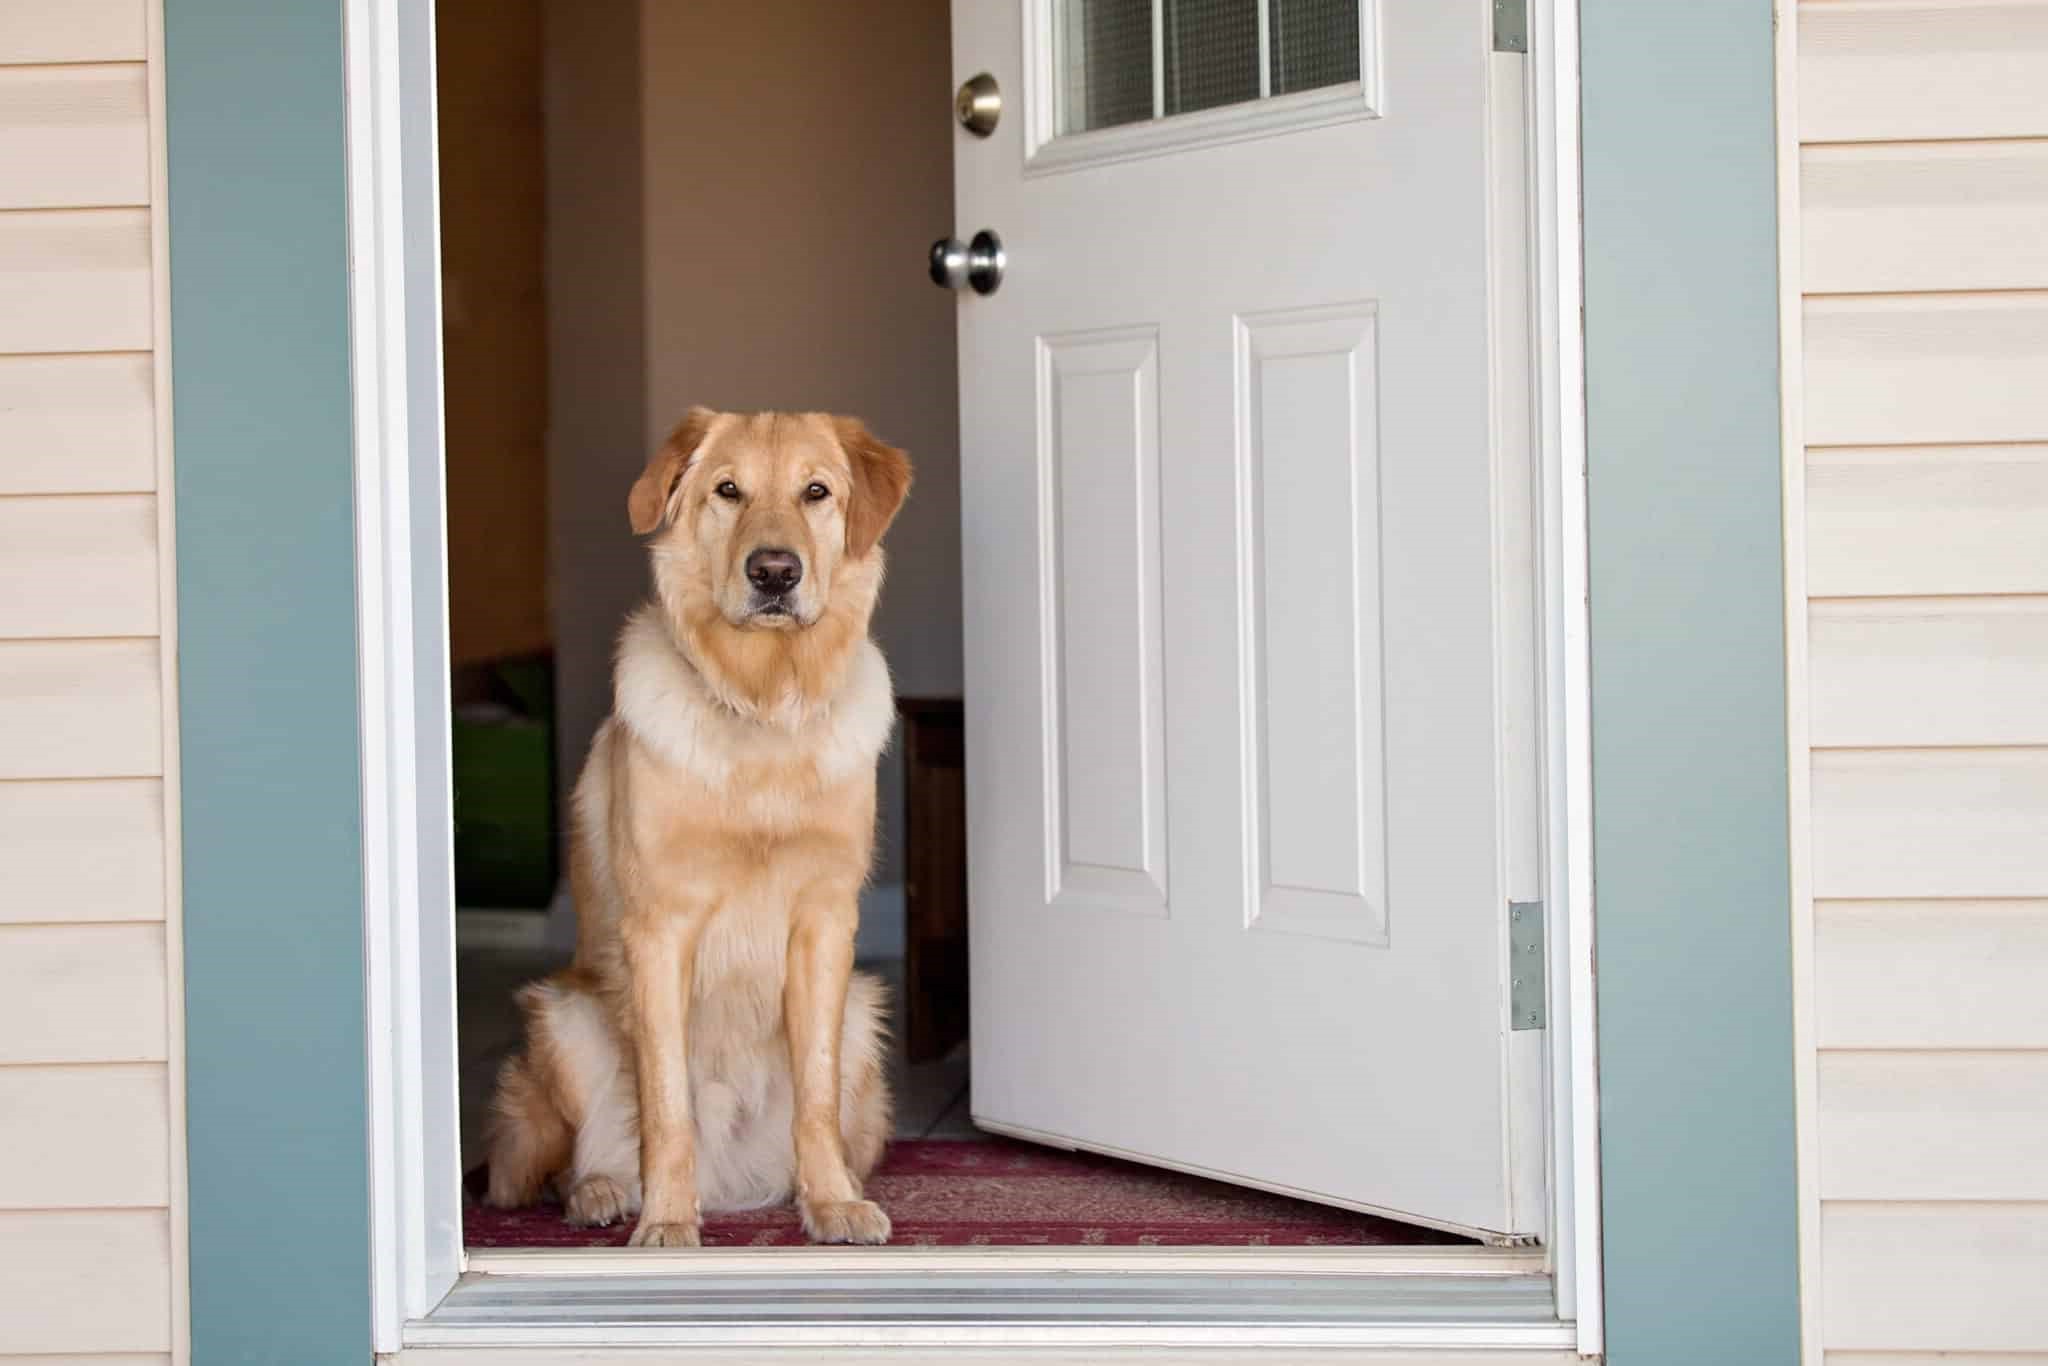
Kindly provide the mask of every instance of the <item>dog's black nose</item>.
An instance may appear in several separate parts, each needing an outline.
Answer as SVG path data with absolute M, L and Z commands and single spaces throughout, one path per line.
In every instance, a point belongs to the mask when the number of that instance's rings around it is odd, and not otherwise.
M 794 552 L 782 549 L 759 549 L 749 554 L 746 560 L 746 576 L 759 591 L 770 594 L 785 594 L 800 582 L 803 575 L 802 561 Z

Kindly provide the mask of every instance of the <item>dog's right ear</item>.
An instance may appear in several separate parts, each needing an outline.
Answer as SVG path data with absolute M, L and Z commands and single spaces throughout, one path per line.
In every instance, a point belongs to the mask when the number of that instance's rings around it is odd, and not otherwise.
M 629 493 L 628 509 L 631 528 L 637 534 L 648 534 L 660 528 L 666 521 L 677 488 L 718 414 L 704 407 L 692 407 L 663 444 L 653 455 Z

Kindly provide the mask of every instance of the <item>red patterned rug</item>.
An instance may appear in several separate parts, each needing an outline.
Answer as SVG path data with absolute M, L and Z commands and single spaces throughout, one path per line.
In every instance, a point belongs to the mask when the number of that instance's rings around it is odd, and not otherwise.
M 1094 1155 L 1069 1153 L 999 1139 L 947 1140 L 897 1140 L 868 1184 L 868 1194 L 890 1213 L 897 1244 L 937 1246 L 985 1245 L 1218 1246 L 1400 1245 L 1464 1242 L 1452 1235 Z M 554 1204 L 504 1212 L 471 1202 L 464 1211 L 467 1245 L 486 1248 L 624 1246 L 631 1226 L 591 1229 L 567 1226 Z M 792 1208 L 710 1216 L 703 1233 L 706 1246 L 797 1246 L 805 1241 Z

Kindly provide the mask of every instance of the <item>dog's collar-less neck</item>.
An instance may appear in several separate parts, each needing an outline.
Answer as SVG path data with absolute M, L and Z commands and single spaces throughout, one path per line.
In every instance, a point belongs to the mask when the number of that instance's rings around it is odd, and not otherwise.
M 848 686 L 848 670 L 843 659 L 818 679 L 824 685 L 813 692 L 803 688 L 803 671 L 788 658 L 807 644 L 795 633 L 762 633 L 785 658 L 775 670 L 775 692 L 767 696 L 751 693 L 710 655 L 708 636 L 716 632 L 740 632 L 720 618 L 699 625 L 678 623 L 653 603 L 648 605 L 661 627 L 661 643 L 673 652 L 678 664 L 697 681 L 703 696 L 722 714 L 742 723 L 793 733 L 821 715 L 828 715 Z M 864 631 L 841 651 L 848 659 L 866 638 Z M 828 617 L 806 630 L 830 629 L 841 624 Z

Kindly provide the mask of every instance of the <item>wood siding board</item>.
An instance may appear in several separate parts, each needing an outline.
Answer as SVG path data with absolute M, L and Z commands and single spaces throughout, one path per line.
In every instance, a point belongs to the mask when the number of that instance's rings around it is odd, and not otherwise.
M 2048 436 L 2048 291 L 2020 291 L 1988 294 L 1920 294 L 1807 298 L 1804 309 L 1806 439 L 1810 445 L 1867 445 L 2037 442 Z
M 2048 895 L 2048 749 L 1839 751 L 1817 751 L 1812 758 L 1813 887 L 1816 899 L 2004 898 Z
M 2048 596 L 1815 600 L 1810 609 L 1811 740 L 1815 747 L 2048 745 Z
M 1822 1206 L 1824 1256 L 1820 1299 L 1829 1346 L 1863 1350 L 1973 1351 L 2022 1352 L 2048 1350 L 2048 1210 L 2048 1205 L 2021 1203 L 1873 1203 L 1829 1201 Z
M 2048 138 L 2022 141 L 1845 145 L 1806 148 L 1802 153 L 1803 283 L 1807 293 L 2004 290 L 2048 287 L 2048 157 Z
M 1815 597 L 2048 593 L 2048 449 L 2048 445 L 1810 449 L 1806 474 L 1807 589 Z
M 0 642 L 0 779 L 29 779 L 158 776 L 162 765 L 161 673 L 158 641 L 142 639 Z
M 162 1352 L 169 1350 L 170 1240 L 168 1215 L 162 1211 L 66 1211 L 0 1212 L 0 1264 L 9 1270 L 0 1280 L 0 1353 Z
M 103 65 L 0 67 L 0 167 L 0 210 L 147 205 L 149 190 L 149 155 L 146 66 L 140 62 Z
M 146 350 L 152 345 L 151 247 L 148 209 L 44 210 L 0 213 L 0 353 L 56 353 Z
M 165 917 L 165 827 L 162 783 L 156 779 L 0 782 L 0 868 L 6 869 L 4 893 L 0 893 L 0 923 L 159 921 Z
M 160 1062 L 116 1065 L 0 1067 L 0 1148 L 8 1157 L 0 1166 L 0 1209 L 164 1207 L 169 1199 L 169 1104 L 165 1067 Z
M 156 634 L 158 627 L 157 509 L 153 495 L 46 497 L 0 497 L 0 639 L 48 637 L 131 637 Z
M 141 353 L 0 356 L 0 495 L 153 491 L 156 483 L 152 355 Z
M 2015 901 L 1820 902 L 1816 908 L 1816 1035 L 1819 1047 L 1841 1049 L 2048 1049 L 2048 905 L 2048 900 Z
M 2036 137 L 2048 132 L 2041 105 L 2041 72 L 2048 67 L 2048 3 L 1951 0 L 1914 4 L 1811 1 L 1798 5 L 1798 116 L 1802 141 L 1817 142 Z
M 1819 1060 L 1822 1198 L 1838 1200 L 2048 1201 L 2048 1051 L 1941 1052 L 1823 1051 Z M 1954 1005 L 1960 1013 L 1969 1010 L 1965 1000 Z
M 145 0 L 0 0 L 0 64 L 139 61 L 147 56 Z
M 0 1065 L 112 1062 L 162 1062 L 166 1057 L 167 992 L 164 927 L 154 924 L 116 925 L 0 925 Z

